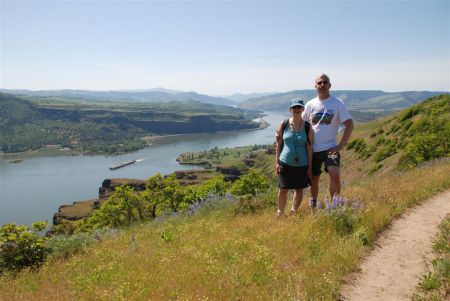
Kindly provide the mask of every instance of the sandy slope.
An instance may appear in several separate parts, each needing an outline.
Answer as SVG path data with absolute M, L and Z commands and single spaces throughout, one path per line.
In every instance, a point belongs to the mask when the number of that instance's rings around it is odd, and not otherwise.
M 432 242 L 437 232 L 437 227 L 446 215 L 450 213 L 450 189 L 424 202 L 420 205 L 410 210 L 392 224 L 390 228 L 383 233 L 376 243 L 374 250 L 367 254 L 360 267 L 360 272 L 350 275 L 348 284 L 344 286 L 341 292 L 341 300 L 381 300 L 385 301 L 392 300 L 410 300 L 415 288 L 426 268 L 426 257 L 430 256 Z

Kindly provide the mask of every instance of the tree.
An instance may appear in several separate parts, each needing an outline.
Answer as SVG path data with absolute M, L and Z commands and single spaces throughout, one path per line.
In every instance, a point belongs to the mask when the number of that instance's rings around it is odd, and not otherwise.
M 107 201 L 102 204 L 98 210 L 94 211 L 94 214 L 88 219 L 88 223 L 92 228 L 113 227 L 130 224 L 133 220 L 138 220 L 143 218 L 143 204 L 134 192 L 133 188 L 127 185 L 117 186 L 114 192 Z
M 165 202 L 165 206 L 168 210 L 176 212 L 177 211 L 179 206 L 183 201 L 184 196 L 182 187 L 177 179 L 175 174 L 171 174 L 166 178 L 164 179 L 164 183 L 163 194 Z
M 214 177 L 204 182 L 199 188 L 199 195 L 202 199 L 203 198 L 207 197 L 211 193 L 215 195 L 222 196 L 226 193 L 230 185 L 229 183 L 225 182 L 223 174 L 218 176 Z
M 146 189 L 142 192 L 139 195 L 144 204 L 146 211 L 148 215 L 151 219 L 155 219 L 157 215 L 157 211 L 158 207 L 162 206 L 164 202 L 164 196 L 163 191 L 164 185 L 163 178 L 160 173 L 155 174 L 157 175 L 151 177 L 147 180 Z

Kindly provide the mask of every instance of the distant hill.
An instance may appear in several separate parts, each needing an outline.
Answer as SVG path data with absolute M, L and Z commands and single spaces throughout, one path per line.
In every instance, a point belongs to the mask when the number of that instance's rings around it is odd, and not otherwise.
M 183 92 L 161 88 L 154 88 L 156 89 L 140 90 L 101 91 L 77 90 L 40 90 L 36 91 L 26 90 L 16 90 L 0 89 L 0 92 L 25 96 L 51 98 L 65 98 L 65 100 L 71 99 L 77 101 L 82 100 L 93 101 L 138 102 L 147 103 L 164 102 L 179 101 L 183 102 L 190 101 L 197 101 L 205 103 L 220 105 L 234 106 L 238 104 L 229 99 L 218 97 L 214 97 L 194 92 Z
M 184 92 L 182 91 L 168 89 L 161 87 L 156 87 L 158 88 L 146 89 L 126 89 L 118 90 L 116 91 L 123 92 L 164 92 L 170 94 L 176 94 Z
M 258 117 L 257 113 L 247 111 L 227 106 L 221 106 L 193 101 L 177 101 L 157 103 L 149 103 L 71 102 L 66 101 L 62 102 L 43 100 L 39 97 L 33 100 L 9 94 L 0 93 L 0 151 L 7 153 L 38 149 L 50 145 L 58 145 L 81 151 L 85 153 L 117 153 L 133 151 L 146 146 L 146 142 L 139 138 L 156 135 L 197 133 L 251 129 L 259 128 L 260 124 L 251 120 Z
M 249 99 L 261 97 L 276 94 L 280 92 L 271 92 L 269 93 L 252 93 L 248 94 L 236 93 L 231 95 L 225 96 L 219 96 L 225 98 L 230 99 L 236 102 L 243 102 Z
M 403 109 L 430 97 L 442 94 L 447 94 L 450 92 L 421 91 L 387 92 L 379 90 L 336 90 L 331 93 L 344 101 L 344 102 L 351 110 L 366 111 L 386 110 L 393 111 Z M 299 97 L 303 99 L 307 102 L 316 96 L 316 90 L 295 90 L 284 93 L 279 93 L 255 98 L 249 99 L 239 104 L 239 107 L 254 110 L 264 110 L 285 111 L 288 107 L 289 100 L 295 97 Z

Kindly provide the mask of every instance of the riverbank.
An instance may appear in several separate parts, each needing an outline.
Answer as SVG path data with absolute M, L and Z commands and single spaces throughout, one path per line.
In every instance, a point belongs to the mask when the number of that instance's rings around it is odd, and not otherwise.
M 253 128 L 237 130 L 225 131 L 221 131 L 213 132 L 218 134 L 223 133 L 247 132 L 250 131 L 261 130 L 265 129 L 271 125 L 270 123 L 266 121 L 262 118 L 258 118 L 258 120 L 254 120 L 260 124 L 261 125 L 257 128 Z M 184 134 L 177 134 L 163 135 L 145 136 L 140 138 L 143 139 L 148 143 L 150 143 L 155 140 L 160 139 L 172 137 L 179 137 L 192 135 L 197 134 L 195 133 L 188 133 Z M 197 133 L 198 134 L 205 134 L 205 132 L 201 132 L 203 133 Z M 206 132 L 207 134 L 211 134 L 210 132 Z
M 26 159 L 42 157 L 47 157 L 70 156 L 76 156 L 84 154 L 80 151 L 69 148 L 63 148 L 58 145 L 50 145 L 43 148 L 36 150 L 29 150 L 24 152 L 12 153 L 8 153 L 0 152 L 0 158 L 11 163 L 17 163 L 12 161 L 20 160 L 22 161 Z
M 8 153 L 0 152 L 0 158 L 11 163 L 20 163 L 24 160 L 33 158 L 44 157 L 73 156 L 87 155 L 88 156 L 112 156 L 123 155 L 131 152 L 121 153 L 114 153 L 110 154 L 100 153 L 87 153 L 82 150 L 76 150 L 71 148 L 65 147 L 64 148 L 59 145 L 48 145 L 44 147 L 36 150 L 30 150 L 23 152 L 12 153 Z M 152 141 L 173 137 L 181 137 L 185 136 L 194 135 L 193 133 L 189 133 L 185 134 L 158 135 L 139 137 L 143 140 L 147 143 L 142 149 L 152 145 Z M 243 130 L 222 131 L 218 131 L 215 133 L 228 133 L 245 132 L 259 130 L 263 130 L 271 125 L 261 117 L 258 121 L 260 125 L 258 128 L 242 129 Z M 197 134 L 204 134 L 203 132 Z

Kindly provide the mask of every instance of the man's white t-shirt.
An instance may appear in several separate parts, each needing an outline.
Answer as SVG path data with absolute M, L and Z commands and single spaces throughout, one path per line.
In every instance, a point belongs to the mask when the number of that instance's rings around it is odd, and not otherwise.
M 336 146 L 337 145 L 336 138 L 340 125 L 345 121 L 352 118 L 350 114 L 342 101 L 334 96 L 330 96 L 327 100 L 321 100 L 317 97 L 306 103 L 302 118 L 310 123 L 314 133 L 313 151 L 316 152 L 327 150 Z

